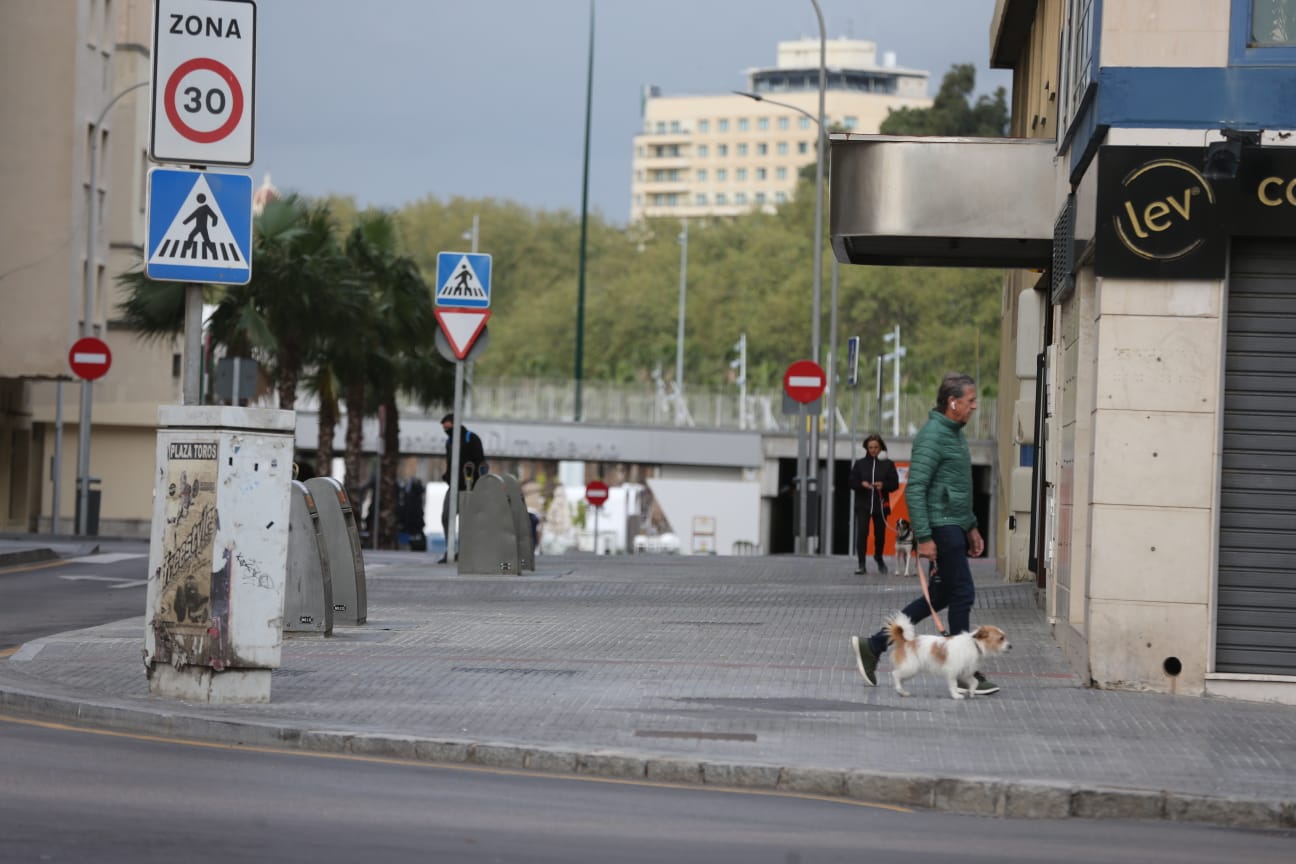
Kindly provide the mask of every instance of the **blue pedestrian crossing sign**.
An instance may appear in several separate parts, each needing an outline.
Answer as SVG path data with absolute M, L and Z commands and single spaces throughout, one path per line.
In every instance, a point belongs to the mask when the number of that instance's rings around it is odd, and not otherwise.
M 224 284 L 247 284 L 251 278 L 252 214 L 252 179 L 244 175 L 180 169 L 155 168 L 150 170 L 146 220 L 146 275 L 153 280 Z
M 439 252 L 437 260 L 437 279 L 434 306 L 439 307 L 484 309 L 490 307 L 491 256 L 486 254 L 455 252 Z

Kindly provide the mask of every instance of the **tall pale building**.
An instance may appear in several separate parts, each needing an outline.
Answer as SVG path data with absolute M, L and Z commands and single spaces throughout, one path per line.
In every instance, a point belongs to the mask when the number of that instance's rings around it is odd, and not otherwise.
M 170 341 L 145 342 L 119 324 L 117 274 L 136 264 L 143 248 L 149 97 L 150 59 L 153 10 L 151 0 L 5 0 L 0 3 L 0 221 L 0 294 L 5 310 L 0 319 L 0 531 L 47 531 L 52 525 L 56 459 L 60 533 L 73 531 L 77 489 L 81 382 L 72 376 L 67 354 L 88 316 L 91 333 L 107 342 L 113 355 L 110 372 L 93 385 L 88 474 L 99 481 L 90 487 L 101 492 L 101 533 L 146 535 L 151 511 L 153 453 L 158 405 L 180 399 L 178 347 Z
M 770 209 L 792 198 L 800 169 L 817 158 L 815 117 L 818 113 L 819 39 L 803 39 L 778 43 L 776 66 L 749 70 L 746 91 L 760 97 L 761 101 L 735 93 L 667 96 L 649 87 L 643 106 L 643 131 L 634 138 L 631 221 L 658 216 L 689 217 L 738 214 L 757 208 Z M 886 52 L 879 64 L 875 42 L 842 38 L 826 42 L 825 116 L 829 127 L 875 134 L 891 110 L 904 107 L 929 107 L 927 71 L 897 68 L 894 55 Z

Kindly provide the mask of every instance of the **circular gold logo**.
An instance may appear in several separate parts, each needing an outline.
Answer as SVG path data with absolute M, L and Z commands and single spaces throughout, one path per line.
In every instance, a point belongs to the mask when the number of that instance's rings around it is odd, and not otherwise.
M 1197 168 L 1176 159 L 1157 159 L 1132 170 L 1122 181 L 1120 201 L 1112 217 L 1115 229 L 1123 245 L 1132 253 L 1147 260 L 1174 261 L 1189 255 L 1204 244 L 1214 216 L 1215 196 L 1209 183 Z

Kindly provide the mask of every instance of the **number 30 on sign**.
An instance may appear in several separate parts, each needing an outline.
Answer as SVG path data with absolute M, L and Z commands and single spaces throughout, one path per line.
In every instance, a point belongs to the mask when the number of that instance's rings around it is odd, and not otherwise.
M 153 116 L 150 156 L 154 161 L 190 164 L 249 165 L 253 162 L 255 41 L 256 9 L 254 0 L 156 0 L 154 33 Z

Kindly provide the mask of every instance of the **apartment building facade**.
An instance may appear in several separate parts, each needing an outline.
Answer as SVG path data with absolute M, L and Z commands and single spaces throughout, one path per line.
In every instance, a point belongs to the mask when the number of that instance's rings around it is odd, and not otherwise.
M 1005 572 L 1040 584 L 1056 640 L 1096 686 L 1296 703 L 1296 302 L 1296 106 L 1285 97 L 1296 77 L 1296 4 L 1290 0 L 998 0 L 990 28 L 992 63 L 1014 72 L 1012 141 L 834 136 L 831 232 L 835 252 L 842 261 L 1006 268 L 1000 390 L 999 521 L 994 526 Z
M 0 531 L 47 531 L 57 517 L 61 533 L 71 533 L 75 524 L 82 386 L 69 369 L 68 352 L 88 316 L 91 334 L 105 340 L 112 352 L 112 369 L 93 385 L 88 475 L 98 480 L 89 487 L 100 492 L 100 531 L 147 536 L 153 481 L 145 467 L 153 464 L 158 404 L 180 401 L 179 346 L 170 340 L 147 343 L 118 324 L 116 275 L 136 265 L 144 244 L 152 4 L 149 0 L 77 0 L 73 2 L 16 1 L 0 4 L 0 101 L 5 118 L 0 130 L 0 292 L 7 312 L 0 320 Z
M 761 100 L 736 93 L 687 95 L 663 95 L 653 87 L 644 96 L 642 132 L 634 137 L 630 221 L 656 216 L 687 217 L 735 215 L 755 209 L 771 210 L 792 198 L 800 169 L 817 159 L 819 43 L 817 38 L 778 43 L 776 66 L 750 70 L 744 90 Z M 902 107 L 929 107 L 927 72 L 896 67 L 894 55 L 886 54 L 878 63 L 876 44 L 865 40 L 835 39 L 825 42 L 825 111 L 828 127 L 875 133 L 890 111 Z

